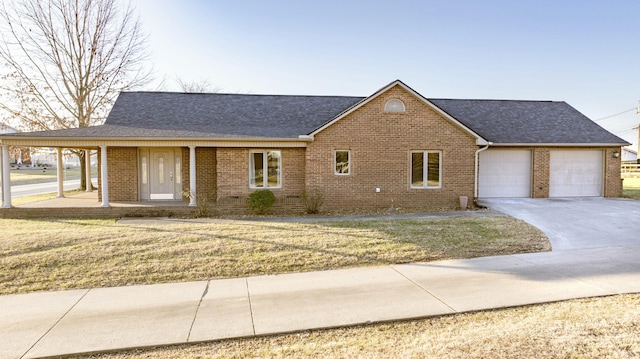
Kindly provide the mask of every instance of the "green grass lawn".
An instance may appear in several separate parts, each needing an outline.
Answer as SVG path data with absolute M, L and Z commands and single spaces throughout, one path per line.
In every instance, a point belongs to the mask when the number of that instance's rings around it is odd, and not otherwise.
M 623 182 L 623 197 L 638 200 L 640 200 L 640 178 L 625 178 Z
M 393 219 L 307 223 L 236 220 L 176 220 L 169 223 L 139 222 L 131 225 L 119 224 L 113 220 L 65 219 L 31 220 L 0 219 L 0 226 L 3 230 L 0 240 L 0 294 L 21 293 L 33 291 L 159 283 L 343 268 L 360 266 L 415 262 L 550 250 L 550 244 L 542 232 L 524 222 L 505 216 L 488 215 L 480 217 L 461 216 L 425 219 Z
M 12 169 L 10 172 L 10 178 L 12 186 L 41 183 L 50 182 L 55 182 L 57 179 L 57 169 L 49 167 L 43 168 L 31 168 L 23 167 L 19 169 Z M 80 167 L 76 167 L 74 166 L 64 170 L 64 179 L 69 180 L 80 179 Z
M 19 169 L 13 169 L 9 172 L 12 186 L 31 184 L 51 182 L 57 181 L 57 169 L 50 167 L 39 167 L 35 168 L 27 167 L 22 167 Z M 81 167 L 79 166 L 70 166 L 64 169 L 64 180 L 75 180 L 80 179 Z M 97 172 L 97 167 L 93 165 L 91 171 L 94 177 Z

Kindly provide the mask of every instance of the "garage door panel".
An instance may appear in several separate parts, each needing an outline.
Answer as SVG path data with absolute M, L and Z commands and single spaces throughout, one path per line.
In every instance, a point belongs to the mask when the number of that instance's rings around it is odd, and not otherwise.
M 549 197 L 577 197 L 602 196 L 603 180 L 603 152 L 600 150 L 555 150 L 550 152 L 550 169 L 549 192 Z
M 478 182 L 478 196 L 482 198 L 501 197 L 530 197 L 531 193 L 531 152 L 528 150 L 487 150 L 480 153 L 480 164 Z

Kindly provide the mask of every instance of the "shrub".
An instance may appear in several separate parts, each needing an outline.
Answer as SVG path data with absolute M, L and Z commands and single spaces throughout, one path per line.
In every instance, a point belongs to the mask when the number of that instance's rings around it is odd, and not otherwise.
M 195 195 L 188 190 L 183 191 L 183 196 L 189 199 L 195 196 L 197 205 L 196 207 L 196 211 L 193 215 L 197 218 L 209 216 L 210 212 L 209 202 L 210 198 L 210 195 L 205 193 L 199 193 L 195 194 Z
M 271 208 L 275 202 L 275 195 L 269 190 L 265 189 L 263 190 L 258 190 L 251 193 L 248 198 L 248 203 L 249 207 L 254 214 L 263 214 L 267 212 Z
M 308 214 L 316 214 L 320 212 L 320 207 L 323 202 L 323 196 L 321 191 L 317 189 L 304 193 L 305 212 Z

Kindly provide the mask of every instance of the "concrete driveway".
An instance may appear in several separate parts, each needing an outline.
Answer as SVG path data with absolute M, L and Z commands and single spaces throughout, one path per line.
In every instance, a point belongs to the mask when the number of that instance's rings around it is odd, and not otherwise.
M 594 248 L 629 246 L 640 246 L 640 201 L 616 198 L 557 198 L 541 199 L 519 198 L 517 199 L 482 199 L 479 203 L 492 209 L 525 221 L 542 230 L 548 237 L 551 242 L 553 251 L 563 251 Z

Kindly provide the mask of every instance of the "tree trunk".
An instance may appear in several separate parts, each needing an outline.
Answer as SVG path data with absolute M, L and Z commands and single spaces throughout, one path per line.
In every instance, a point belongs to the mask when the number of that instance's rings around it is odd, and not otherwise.
M 85 150 L 78 149 L 76 150 L 72 150 L 73 153 L 78 157 L 80 164 L 80 184 L 79 188 L 83 190 L 86 190 L 87 177 L 86 174 L 86 160 Z M 91 183 L 91 189 L 94 190 L 97 188 Z
M 86 189 L 87 178 L 86 177 L 85 151 L 80 150 L 77 155 L 79 159 L 80 163 L 80 189 Z

